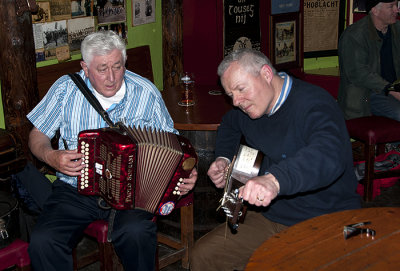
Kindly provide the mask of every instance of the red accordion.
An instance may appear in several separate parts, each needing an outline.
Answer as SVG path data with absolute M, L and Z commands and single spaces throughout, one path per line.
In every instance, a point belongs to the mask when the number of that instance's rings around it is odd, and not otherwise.
M 132 128 L 120 124 L 120 128 L 105 128 L 80 132 L 78 138 L 78 152 L 84 153 L 84 161 L 86 165 L 78 179 L 78 192 L 87 195 L 100 195 L 111 207 L 119 210 L 136 208 L 143 209 L 153 214 L 166 215 L 172 212 L 181 197 L 178 188 L 184 178 L 188 178 L 197 161 L 197 154 L 188 140 L 181 136 L 163 131 Z

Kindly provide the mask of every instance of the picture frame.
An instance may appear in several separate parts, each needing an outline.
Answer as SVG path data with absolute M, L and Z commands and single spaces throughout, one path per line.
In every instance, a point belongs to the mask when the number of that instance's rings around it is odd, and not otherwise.
M 71 19 L 71 13 L 72 15 L 71 6 L 71 0 L 49 0 L 50 4 L 50 10 L 52 21 L 65 20 Z
M 37 12 L 32 14 L 32 22 L 33 24 L 38 23 L 42 23 L 49 22 L 51 21 L 50 2 L 37 2 L 38 10 Z
M 299 13 L 285 13 L 287 14 L 282 14 L 270 16 L 271 36 L 270 53 L 271 59 L 270 59 L 274 67 L 278 70 L 285 70 L 300 67 L 300 47 L 301 47 L 299 35 L 300 35 L 299 28 Z
M 126 0 L 122 0 L 113 2 L 107 1 L 103 1 L 101 2 L 97 1 L 97 21 L 99 25 L 103 24 L 118 23 L 126 22 Z
M 132 26 L 136 26 L 155 22 L 156 1 L 154 0 L 132 0 Z

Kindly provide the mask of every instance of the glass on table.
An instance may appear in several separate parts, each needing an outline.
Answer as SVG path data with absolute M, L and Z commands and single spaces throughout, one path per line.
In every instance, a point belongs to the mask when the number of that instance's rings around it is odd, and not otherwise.
M 183 106 L 193 106 L 195 103 L 193 97 L 194 86 L 195 82 L 193 73 L 187 72 L 185 72 L 181 74 L 180 79 L 180 84 L 181 98 L 179 102 L 178 101 L 178 105 Z

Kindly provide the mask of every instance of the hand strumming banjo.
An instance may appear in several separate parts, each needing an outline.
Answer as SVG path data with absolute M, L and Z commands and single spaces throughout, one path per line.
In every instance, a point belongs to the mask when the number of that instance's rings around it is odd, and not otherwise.
M 248 180 L 258 175 L 263 157 L 262 153 L 254 149 L 244 145 L 240 145 L 238 153 L 232 160 L 226 171 L 225 177 L 226 181 L 224 192 L 223 196 L 220 201 L 221 203 L 217 210 L 222 209 L 227 217 L 229 225 L 235 230 L 238 228 L 239 219 L 244 220 L 243 203 L 243 199 L 239 197 L 239 187 L 243 186 Z

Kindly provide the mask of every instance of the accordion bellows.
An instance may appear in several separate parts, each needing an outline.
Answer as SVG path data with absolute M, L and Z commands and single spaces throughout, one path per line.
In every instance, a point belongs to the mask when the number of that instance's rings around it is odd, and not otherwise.
M 129 127 L 120 124 L 118 128 L 105 128 L 80 132 L 78 138 L 78 151 L 84 154 L 84 161 L 86 165 L 78 179 L 78 192 L 87 195 L 99 195 L 113 208 L 122 210 L 136 208 L 143 209 L 153 214 L 166 215 L 172 212 L 181 197 L 178 188 L 184 178 L 188 178 L 192 169 L 197 163 L 197 156 L 195 150 L 186 138 L 169 132 Z

